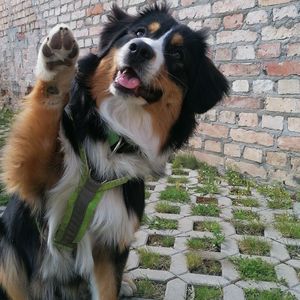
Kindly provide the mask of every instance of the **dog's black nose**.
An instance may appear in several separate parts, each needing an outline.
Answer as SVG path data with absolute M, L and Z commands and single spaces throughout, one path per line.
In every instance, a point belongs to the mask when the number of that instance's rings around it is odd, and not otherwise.
M 128 54 L 138 62 L 140 62 L 140 63 L 145 61 L 150 60 L 155 56 L 155 53 L 151 46 L 142 41 L 137 41 L 130 44 L 129 47 L 130 54 Z

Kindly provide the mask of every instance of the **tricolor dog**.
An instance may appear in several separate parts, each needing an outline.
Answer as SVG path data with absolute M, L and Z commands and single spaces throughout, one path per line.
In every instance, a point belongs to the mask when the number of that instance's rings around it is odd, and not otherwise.
M 114 300 L 121 294 L 132 295 L 135 285 L 123 276 L 130 246 L 139 227 L 144 209 L 144 177 L 150 174 L 162 176 L 169 156 L 187 142 L 196 125 L 196 114 L 204 113 L 220 101 L 228 89 L 227 81 L 207 56 L 206 35 L 204 31 L 194 31 L 176 21 L 165 6 L 154 5 L 145 9 L 135 16 L 129 15 L 115 6 L 102 30 L 98 54 L 90 54 L 77 62 L 79 50 L 71 30 L 64 23 L 54 27 L 41 45 L 36 68 L 36 82 L 13 126 L 3 154 L 3 180 L 11 199 L 0 223 L 0 298 L 15 300 L 93 299 Z

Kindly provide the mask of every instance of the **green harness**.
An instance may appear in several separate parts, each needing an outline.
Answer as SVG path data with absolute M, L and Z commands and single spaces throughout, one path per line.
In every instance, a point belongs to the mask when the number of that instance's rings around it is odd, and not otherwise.
M 83 169 L 79 185 L 78 186 L 68 199 L 66 209 L 63 217 L 54 237 L 54 244 L 59 248 L 73 250 L 82 239 L 84 235 L 87 231 L 95 213 L 97 207 L 106 191 L 120 186 L 128 182 L 129 177 L 123 177 L 109 181 L 101 182 L 95 181 L 90 175 L 90 170 L 84 149 L 81 146 L 80 151 L 80 157 L 83 164 Z M 111 147 L 116 144 L 116 147 L 112 150 L 113 154 L 121 143 L 121 137 L 112 131 L 110 131 L 108 135 L 108 142 Z

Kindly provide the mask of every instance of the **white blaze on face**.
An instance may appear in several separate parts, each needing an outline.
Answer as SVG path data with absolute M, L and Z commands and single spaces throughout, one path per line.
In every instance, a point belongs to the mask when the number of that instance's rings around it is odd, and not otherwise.
M 154 50 L 155 54 L 154 58 L 150 62 L 145 68 L 145 74 L 142 79 L 144 83 L 149 83 L 155 76 L 159 71 L 164 63 L 164 44 L 166 37 L 170 34 L 172 30 L 170 30 L 158 39 L 153 39 L 145 37 L 132 39 L 120 48 L 118 52 L 117 59 L 117 64 L 119 69 L 126 67 L 125 60 L 126 62 L 126 57 L 130 51 L 129 48 L 130 45 L 135 42 L 142 41 L 150 46 Z

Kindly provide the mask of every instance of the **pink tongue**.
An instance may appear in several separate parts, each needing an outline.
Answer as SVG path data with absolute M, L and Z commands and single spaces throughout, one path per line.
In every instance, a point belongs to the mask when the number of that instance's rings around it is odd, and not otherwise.
M 117 83 L 124 87 L 128 89 L 133 89 L 137 88 L 140 84 L 140 80 L 139 79 L 135 77 L 131 77 L 126 73 L 122 73 L 119 71 L 115 80 Z

